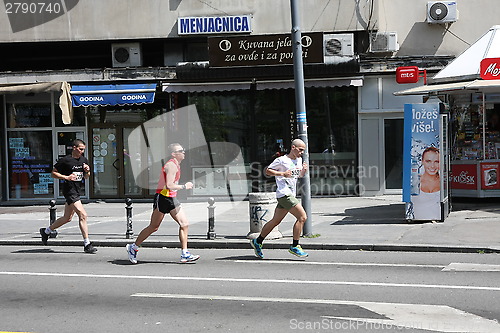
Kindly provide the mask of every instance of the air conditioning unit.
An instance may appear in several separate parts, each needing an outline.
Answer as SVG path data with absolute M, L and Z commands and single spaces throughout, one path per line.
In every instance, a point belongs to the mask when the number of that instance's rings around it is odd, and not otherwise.
M 456 1 L 428 1 L 427 6 L 427 22 L 434 24 L 449 23 L 454 22 L 458 20 L 458 16 L 457 3 Z
M 370 39 L 370 43 L 369 52 L 377 53 L 378 52 L 382 53 L 395 52 L 399 50 L 399 45 L 397 41 L 397 32 L 379 32 L 371 34 Z
M 333 60 L 335 57 L 348 56 L 354 56 L 354 36 L 351 32 L 347 34 L 324 34 L 323 38 L 324 54 L 324 59 L 325 63 L 334 62 Z
M 112 63 L 113 67 L 129 67 L 142 66 L 142 57 L 140 43 L 113 43 L 112 46 Z

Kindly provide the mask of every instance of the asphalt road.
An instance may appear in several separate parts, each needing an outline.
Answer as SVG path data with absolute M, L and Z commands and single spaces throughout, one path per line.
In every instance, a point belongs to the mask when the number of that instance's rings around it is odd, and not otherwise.
M 120 248 L 100 248 L 96 255 L 83 254 L 80 247 L 18 247 L 2 246 L 0 261 L 0 331 L 17 332 L 226 332 L 451 332 L 500 332 L 500 254 L 414 253 L 346 251 L 311 251 L 308 259 L 295 258 L 284 250 L 266 250 L 266 260 L 255 259 L 251 250 L 197 250 L 202 258 L 194 264 L 178 264 L 179 250 L 146 248 L 140 249 L 137 266 L 128 262 L 125 250 Z

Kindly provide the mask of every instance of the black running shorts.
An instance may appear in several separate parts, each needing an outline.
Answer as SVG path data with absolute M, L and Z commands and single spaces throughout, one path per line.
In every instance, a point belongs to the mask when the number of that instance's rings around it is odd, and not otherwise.
M 66 203 L 69 205 L 81 200 L 80 195 L 80 194 L 74 191 L 69 191 L 69 192 L 64 194 L 65 200 L 66 198 Z
M 161 213 L 165 214 L 169 213 L 174 209 L 180 206 L 180 202 L 174 197 L 174 198 L 170 197 L 166 197 L 158 193 L 156 193 L 154 198 L 153 209 L 158 209 Z

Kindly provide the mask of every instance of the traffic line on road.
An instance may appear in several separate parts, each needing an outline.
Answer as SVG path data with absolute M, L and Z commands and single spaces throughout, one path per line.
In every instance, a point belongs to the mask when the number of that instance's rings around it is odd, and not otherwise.
M 239 278 L 198 277 L 188 276 L 156 276 L 152 275 L 148 276 L 134 275 L 133 276 L 125 275 L 94 274 L 74 273 L 57 273 L 35 272 L 17 272 L 1 271 L 0 275 L 25 276 L 65 277 L 74 278 L 92 278 L 121 279 L 141 279 L 146 280 L 195 281 L 218 282 L 253 283 L 265 283 L 314 285 L 348 285 L 372 287 L 390 287 L 413 288 L 442 289 L 465 290 L 488 291 L 500 291 L 500 287 L 478 286 L 444 285 L 428 284 L 418 284 L 388 283 L 370 282 L 348 281 L 309 280 L 285 279 Z
M 442 269 L 446 267 L 445 265 L 429 265 L 421 264 L 423 265 L 415 264 L 395 264 L 373 263 L 358 263 L 336 262 L 315 262 L 311 261 L 291 260 L 234 260 L 234 262 L 239 263 L 253 263 L 278 264 L 286 264 L 309 265 L 321 265 L 344 266 L 358 266 L 381 267 L 392 267 L 415 268 L 437 268 Z
M 342 320 L 359 323 L 358 325 L 349 325 L 345 327 L 370 328 L 395 328 L 418 329 L 441 332 L 472 333 L 485 333 L 500 332 L 500 326 L 497 321 L 491 320 L 444 305 L 411 304 L 395 303 L 351 301 L 320 299 L 277 298 L 267 297 L 238 296 L 208 295 L 168 294 L 150 293 L 134 293 L 131 297 L 199 300 L 224 301 L 282 303 L 300 303 L 332 305 L 355 305 L 390 319 L 342 317 L 323 315 L 322 318 Z M 300 328 L 300 322 L 291 322 L 291 324 Z M 321 322 L 323 328 L 328 326 L 328 322 Z M 302 322 L 305 329 L 307 323 Z
M 447 271 L 468 272 L 500 272 L 500 265 L 481 264 L 465 263 L 451 263 L 442 269 L 442 271 Z

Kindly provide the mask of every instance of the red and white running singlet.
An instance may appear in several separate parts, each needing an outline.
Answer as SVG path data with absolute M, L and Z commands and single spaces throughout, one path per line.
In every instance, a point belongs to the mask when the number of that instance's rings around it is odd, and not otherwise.
M 166 164 L 162 167 L 160 175 L 156 192 L 166 197 L 172 197 L 170 198 L 176 197 L 177 193 L 177 190 L 171 190 L 166 187 L 166 183 L 167 175 L 165 169 Z M 173 158 L 166 163 L 173 162 L 177 167 L 177 171 L 174 179 L 174 183 L 177 184 L 180 178 L 181 173 L 180 166 L 177 161 Z

